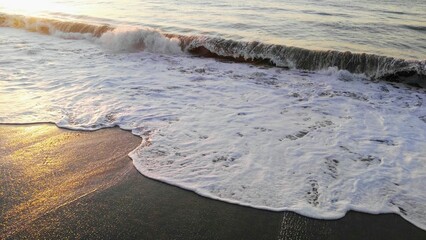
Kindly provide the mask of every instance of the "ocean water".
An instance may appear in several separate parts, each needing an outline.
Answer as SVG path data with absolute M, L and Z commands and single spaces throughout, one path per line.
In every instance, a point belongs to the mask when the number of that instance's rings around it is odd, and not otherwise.
M 426 228 L 426 89 L 418 86 L 426 86 L 426 1 L 317 1 L 301 0 L 288 2 L 275 0 L 259 1 L 117 1 L 38 1 L 34 2 L 0 0 L 0 123 L 20 123 L 51 122 L 65 128 L 89 130 L 118 126 L 142 137 L 141 145 L 129 154 L 135 166 L 142 174 L 195 192 L 201 195 L 237 204 L 276 211 L 289 210 L 314 218 L 333 219 L 341 217 L 350 210 L 374 213 L 397 213 L 420 228 Z

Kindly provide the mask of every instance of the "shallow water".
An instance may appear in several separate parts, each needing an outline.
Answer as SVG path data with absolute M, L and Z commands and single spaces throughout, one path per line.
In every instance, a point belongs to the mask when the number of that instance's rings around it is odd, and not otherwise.
M 137 6 L 151 6 L 152 10 L 141 13 L 135 5 L 105 2 L 105 9 L 96 13 L 93 8 L 96 4 L 81 5 L 74 1 L 62 3 L 71 4 L 71 8 L 31 12 L 39 18 L 28 18 L 28 12 L 21 9 L 20 16 L 11 16 L 12 10 L 3 6 L 3 21 L 0 33 L 0 123 L 52 122 L 62 127 L 87 130 L 118 126 L 142 137 L 142 145 L 130 153 L 137 169 L 146 176 L 192 190 L 203 196 L 243 205 L 272 210 L 291 210 L 310 217 L 330 219 L 341 217 L 350 209 L 373 213 L 395 212 L 422 229 L 426 229 L 426 151 L 426 90 L 404 84 L 375 81 L 366 69 L 376 69 L 373 73 L 407 67 L 419 74 L 425 71 L 423 61 L 406 61 L 368 55 L 355 55 L 339 62 L 362 60 L 354 65 L 356 74 L 339 68 L 333 58 L 315 71 L 234 62 L 223 58 L 203 58 L 192 55 L 183 47 L 185 41 L 207 47 L 211 52 L 231 56 L 243 46 L 245 53 L 268 57 L 274 54 L 274 45 L 263 44 L 260 52 L 246 51 L 249 46 L 237 40 L 250 40 L 257 34 L 248 28 L 239 32 L 243 27 L 231 27 L 230 22 L 238 23 L 243 11 L 264 17 L 274 11 L 285 12 L 280 4 L 285 5 L 293 15 L 293 21 L 303 25 L 294 14 L 312 15 L 326 23 L 329 14 L 312 14 L 310 5 L 267 2 L 263 4 L 264 10 L 255 11 L 249 7 L 225 2 L 212 4 L 204 10 L 221 9 L 234 18 L 223 18 L 224 27 L 214 30 L 215 21 L 198 21 L 177 16 L 178 12 L 191 16 L 199 4 L 184 0 L 179 6 L 171 4 L 159 8 L 160 2 L 150 2 Z M 231 42 L 204 37 L 194 39 L 170 36 L 155 30 L 141 27 L 141 22 L 175 34 L 179 33 L 216 35 L 232 38 Z M 414 15 L 425 3 L 406 3 L 399 11 L 411 14 L 392 13 L 391 1 L 386 15 Z M 339 40 L 348 49 L 355 38 L 347 35 L 343 38 L 337 33 L 325 36 L 335 40 L 326 42 L 339 50 Z M 385 52 L 388 45 L 370 42 L 361 52 L 374 53 Z M 349 21 L 344 29 L 358 23 L 370 24 L 371 19 L 381 18 L 377 15 Z M 425 34 L 420 31 L 411 38 L 406 36 L 410 48 L 423 49 L 415 42 Z M 287 44 L 296 35 L 284 35 L 279 37 L 279 44 Z M 262 41 L 276 43 L 271 33 L 262 34 Z M 333 8 L 337 3 L 323 1 L 329 11 L 343 13 Z M 312 55 L 311 61 L 321 62 L 324 55 Z M 268 25 L 268 21 L 253 18 L 253 23 Z M 367 11 L 356 3 L 352 3 L 351 9 Z M 89 22 L 84 25 L 69 24 L 76 20 Z M 100 22 L 112 25 L 98 28 L 95 24 Z M 309 36 L 313 39 L 322 39 L 315 32 Z M 186 21 L 187 32 L 178 24 Z M 116 27 L 122 23 L 139 26 Z M 411 52 L 399 49 L 398 57 L 403 57 L 402 52 Z M 286 52 L 281 55 L 287 57 L 294 52 Z M 206 32 L 197 30 L 198 23 Z M 297 47 L 310 48 L 308 43 Z M 231 35 L 226 29 L 235 29 Z M 217 43 L 227 43 L 226 48 Z M 390 35 L 383 35 L 387 42 Z M 356 34 L 352 29 L 345 32 Z

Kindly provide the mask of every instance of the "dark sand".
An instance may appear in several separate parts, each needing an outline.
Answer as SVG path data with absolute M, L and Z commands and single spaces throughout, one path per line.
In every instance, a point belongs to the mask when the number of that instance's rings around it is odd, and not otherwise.
M 201 197 L 191 192 L 146 178 L 137 172 L 127 154 L 140 143 L 140 139 L 128 132 L 117 129 L 106 129 L 94 132 L 82 132 L 59 129 L 53 125 L 39 124 L 19 126 L 0 126 L 0 239 L 426 239 L 426 232 L 416 227 L 397 215 L 393 214 L 372 215 L 350 211 L 343 219 L 330 221 L 312 219 L 289 212 L 270 212 L 225 203 Z

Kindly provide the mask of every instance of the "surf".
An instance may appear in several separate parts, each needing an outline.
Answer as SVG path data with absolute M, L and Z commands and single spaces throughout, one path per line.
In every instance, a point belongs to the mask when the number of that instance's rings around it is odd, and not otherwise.
M 168 54 L 190 53 L 198 56 L 232 60 L 230 61 L 264 64 L 290 69 L 296 69 L 312 71 L 324 70 L 332 67 L 358 74 L 364 74 L 373 80 L 382 80 L 394 82 L 402 82 L 421 87 L 426 87 L 426 60 L 406 60 L 397 58 L 365 53 L 354 53 L 347 51 L 343 52 L 332 50 L 325 51 L 304 49 L 300 47 L 261 43 L 256 41 L 250 42 L 204 36 L 188 36 L 170 33 L 165 33 L 153 28 L 127 27 L 117 27 L 109 25 L 103 25 L 26 16 L 5 14 L 0 15 L 0 26 L 24 29 L 29 31 L 59 36 L 64 38 L 87 39 L 97 42 L 112 51 L 130 52 L 141 51 L 147 51 Z

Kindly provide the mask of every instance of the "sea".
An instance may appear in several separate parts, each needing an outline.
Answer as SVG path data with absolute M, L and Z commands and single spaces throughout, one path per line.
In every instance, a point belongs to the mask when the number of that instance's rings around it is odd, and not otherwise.
M 312 218 L 325 219 L 341 218 L 350 210 L 376 214 L 395 213 L 426 231 L 426 0 L 292 0 L 235 1 L 227 0 L 155 0 L 139 1 L 117 0 L 42 0 L 36 1 L 0 0 L 0 124 L 53 123 L 60 127 L 88 131 L 117 126 L 141 137 L 141 145 L 129 153 L 135 167 L 145 176 L 193 191 L 202 196 L 227 202 L 272 211 L 292 211 Z

